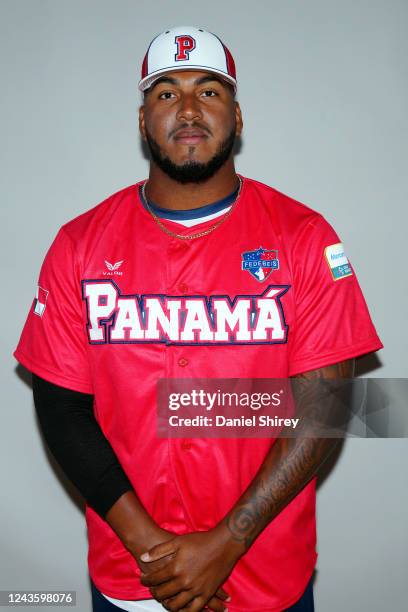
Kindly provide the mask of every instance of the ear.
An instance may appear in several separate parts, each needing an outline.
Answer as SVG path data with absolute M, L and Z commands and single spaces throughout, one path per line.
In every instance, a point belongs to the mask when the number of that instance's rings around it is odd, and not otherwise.
M 243 122 L 242 115 L 239 103 L 235 100 L 235 108 L 236 128 L 236 136 L 238 136 L 242 133 L 243 127 Z
M 147 140 L 146 137 L 145 122 L 144 105 L 141 105 L 139 109 L 139 130 L 142 138 L 145 142 Z

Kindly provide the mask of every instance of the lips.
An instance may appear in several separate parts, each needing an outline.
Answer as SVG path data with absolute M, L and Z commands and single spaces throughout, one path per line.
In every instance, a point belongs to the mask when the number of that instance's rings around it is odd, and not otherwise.
M 186 144 L 196 144 L 200 142 L 204 139 L 207 138 L 207 134 L 203 130 L 195 128 L 190 129 L 183 129 L 178 131 L 174 137 L 174 139 L 178 142 Z

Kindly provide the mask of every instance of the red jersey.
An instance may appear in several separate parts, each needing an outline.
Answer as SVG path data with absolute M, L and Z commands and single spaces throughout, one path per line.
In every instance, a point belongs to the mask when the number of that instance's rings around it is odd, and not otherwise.
M 212 232 L 189 241 L 167 235 L 141 203 L 138 184 L 124 189 L 61 228 L 44 261 L 36 297 L 14 356 L 36 375 L 58 385 L 94 395 L 95 416 L 146 510 L 161 527 L 179 534 L 211 529 L 225 516 L 252 480 L 274 441 L 270 439 L 159 439 L 156 433 L 156 381 L 161 378 L 275 378 L 291 376 L 374 351 L 382 347 L 370 318 L 361 290 L 337 234 L 321 215 L 272 188 L 245 177 L 242 191 L 228 218 Z M 279 611 L 299 600 L 316 564 L 315 535 L 315 480 L 311 481 L 271 522 L 236 565 L 225 586 L 231 596 L 230 611 Z M 101 592 L 118 599 L 145 599 L 152 596 L 140 583 L 138 565 L 109 525 L 91 507 L 86 506 L 89 547 L 88 561 L 91 578 Z M 162 221 L 171 231 L 181 234 L 197 233 L 213 227 L 214 220 L 189 228 L 172 221 Z

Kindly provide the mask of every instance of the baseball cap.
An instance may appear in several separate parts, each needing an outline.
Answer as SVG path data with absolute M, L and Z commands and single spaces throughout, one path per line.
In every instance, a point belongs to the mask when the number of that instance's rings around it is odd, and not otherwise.
M 161 33 L 152 40 L 142 63 L 141 79 L 138 86 L 141 91 L 148 89 L 159 77 L 168 72 L 172 72 L 176 70 L 201 70 L 214 73 L 232 85 L 235 93 L 237 86 L 235 64 L 230 51 L 216 35 L 203 29 L 190 26 L 178 26 Z

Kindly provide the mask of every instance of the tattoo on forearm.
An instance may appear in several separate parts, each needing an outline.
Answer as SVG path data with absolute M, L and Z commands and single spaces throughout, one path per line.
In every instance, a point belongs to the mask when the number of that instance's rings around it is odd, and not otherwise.
M 275 442 L 252 483 L 226 518 L 226 525 L 234 540 L 241 542 L 248 548 L 263 529 L 296 495 L 309 481 L 337 444 L 339 439 L 306 436 L 293 438 L 280 438 Z M 309 380 L 344 378 L 352 378 L 354 369 L 354 361 L 348 361 L 303 374 L 297 378 L 294 392 L 297 410 L 307 415 L 307 420 L 320 419 L 324 410 L 328 413 L 327 408 L 313 396 L 313 385 L 308 384 Z

